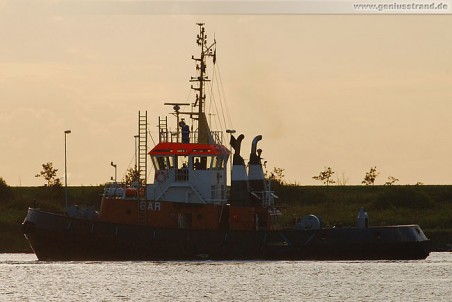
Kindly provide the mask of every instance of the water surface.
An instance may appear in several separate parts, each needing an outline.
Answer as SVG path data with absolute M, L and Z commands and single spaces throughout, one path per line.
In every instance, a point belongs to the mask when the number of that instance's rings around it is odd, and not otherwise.
M 0 254 L 0 301 L 211 301 L 451 301 L 452 293 L 452 253 L 432 253 L 426 260 L 405 261 L 226 261 L 92 262 L 40 262 L 33 254 Z

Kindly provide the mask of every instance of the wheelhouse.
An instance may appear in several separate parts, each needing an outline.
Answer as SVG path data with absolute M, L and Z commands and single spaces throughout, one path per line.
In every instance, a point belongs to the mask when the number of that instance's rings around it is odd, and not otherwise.
M 227 189 L 226 185 L 227 179 L 226 167 L 230 151 L 222 145 L 202 144 L 195 143 L 191 144 L 162 142 L 157 145 L 149 152 L 155 172 L 154 179 L 154 184 L 148 187 L 149 198 L 151 197 L 156 200 L 191 203 L 224 203 L 227 198 Z

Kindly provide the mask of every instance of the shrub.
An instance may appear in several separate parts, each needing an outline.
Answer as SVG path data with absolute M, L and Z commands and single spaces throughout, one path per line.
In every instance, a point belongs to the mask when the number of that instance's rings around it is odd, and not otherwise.
M 0 202 L 4 202 L 13 199 L 13 192 L 10 186 L 8 186 L 5 180 L 1 177 L 0 178 Z

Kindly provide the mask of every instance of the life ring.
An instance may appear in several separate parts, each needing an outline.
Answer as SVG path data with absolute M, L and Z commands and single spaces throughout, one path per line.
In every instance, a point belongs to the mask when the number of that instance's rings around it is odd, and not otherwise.
M 144 189 L 145 188 L 141 187 L 138 189 L 133 187 L 129 187 L 128 189 L 127 187 L 125 193 L 126 197 L 136 197 L 138 196 L 143 197 L 144 195 Z
M 136 196 L 136 192 L 137 192 L 136 188 L 133 188 L 129 187 L 128 189 L 127 187 L 125 193 L 126 197 L 134 197 Z

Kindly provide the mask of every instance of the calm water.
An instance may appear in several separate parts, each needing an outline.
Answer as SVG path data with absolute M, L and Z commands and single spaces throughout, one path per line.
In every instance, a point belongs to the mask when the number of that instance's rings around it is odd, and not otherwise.
M 452 301 L 452 253 L 432 253 L 425 261 L 345 261 L 339 262 L 287 261 L 217 261 L 175 262 L 38 262 L 33 254 L 0 254 L 0 301 L 248 301 Z

